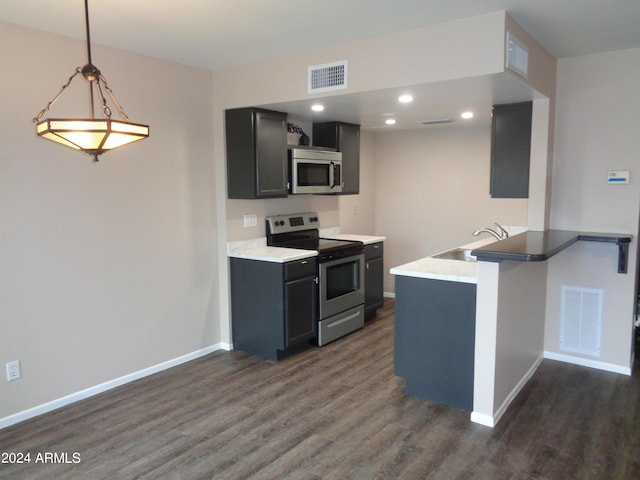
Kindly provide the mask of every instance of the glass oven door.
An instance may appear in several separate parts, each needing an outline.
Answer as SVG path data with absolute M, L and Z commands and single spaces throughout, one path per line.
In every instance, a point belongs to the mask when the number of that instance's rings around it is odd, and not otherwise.
M 321 319 L 329 317 L 364 303 L 364 255 L 360 254 L 319 264 L 319 315 Z

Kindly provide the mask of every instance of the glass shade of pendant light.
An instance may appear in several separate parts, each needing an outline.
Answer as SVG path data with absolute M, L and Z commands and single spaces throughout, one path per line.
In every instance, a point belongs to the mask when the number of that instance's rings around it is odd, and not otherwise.
M 149 137 L 149 126 L 130 122 L 122 107 L 116 98 L 102 73 L 92 64 L 88 6 L 88 0 L 84 0 L 88 63 L 82 68 L 78 67 L 58 93 L 33 119 L 36 124 L 36 133 L 41 137 L 90 154 L 96 162 L 100 154 L 113 149 Z M 41 119 L 50 109 L 79 73 L 89 82 L 90 98 L 90 118 L 53 118 Z M 105 96 L 105 90 L 116 107 L 123 120 L 116 120 L 111 118 L 112 113 Z M 94 109 L 94 91 L 98 95 L 101 102 L 103 118 L 95 118 Z

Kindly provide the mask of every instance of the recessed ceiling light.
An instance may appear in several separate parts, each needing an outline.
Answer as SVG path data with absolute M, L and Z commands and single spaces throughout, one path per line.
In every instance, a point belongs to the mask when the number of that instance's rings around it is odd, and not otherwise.
M 465 119 L 469 119 L 473 118 L 474 115 L 473 112 L 469 111 L 466 111 L 461 114 L 461 118 Z
M 402 94 L 398 99 L 399 102 L 402 103 L 410 103 L 414 100 L 413 99 L 412 95 L 406 94 Z
M 311 109 L 316 112 L 320 112 L 324 110 L 324 106 L 320 104 L 316 104 L 312 105 Z
M 392 118 L 389 118 L 385 120 L 385 123 L 388 125 L 392 125 L 396 124 L 396 119 Z

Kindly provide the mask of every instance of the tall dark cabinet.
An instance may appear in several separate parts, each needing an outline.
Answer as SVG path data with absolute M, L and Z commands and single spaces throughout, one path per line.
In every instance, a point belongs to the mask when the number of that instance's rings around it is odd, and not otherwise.
M 532 101 L 512 104 L 498 105 L 493 106 L 492 125 L 491 158 L 491 170 L 490 193 L 493 198 L 528 198 L 529 192 L 529 179 L 532 113 Z
M 322 147 L 335 149 L 342 153 L 342 163 L 344 184 L 342 194 L 359 194 L 360 152 L 360 125 L 341 122 L 328 122 L 326 123 L 313 123 L 313 145 Z
M 377 309 L 383 307 L 384 297 L 383 278 L 384 278 L 383 255 L 383 242 L 379 242 L 365 246 L 365 320 L 372 320 L 376 315 Z
M 288 178 L 287 165 L 287 113 L 278 112 L 251 107 L 227 110 L 225 114 L 226 125 L 227 175 L 228 199 L 251 199 L 284 197 L 288 196 L 287 185 Z

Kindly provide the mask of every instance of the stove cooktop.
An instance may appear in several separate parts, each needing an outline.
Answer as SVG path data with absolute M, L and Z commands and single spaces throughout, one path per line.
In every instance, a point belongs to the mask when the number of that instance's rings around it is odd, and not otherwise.
M 315 250 L 319 252 L 325 252 L 353 247 L 355 245 L 362 245 L 361 242 L 348 241 L 331 239 L 319 238 L 317 229 L 285 234 L 267 235 L 267 241 L 268 245 L 298 249 Z
M 266 218 L 267 245 L 274 246 L 318 251 L 321 261 L 327 261 L 339 256 L 355 255 L 361 253 L 364 249 L 362 242 L 320 238 L 319 233 L 318 214 L 314 212 L 310 213 L 274 216 Z

